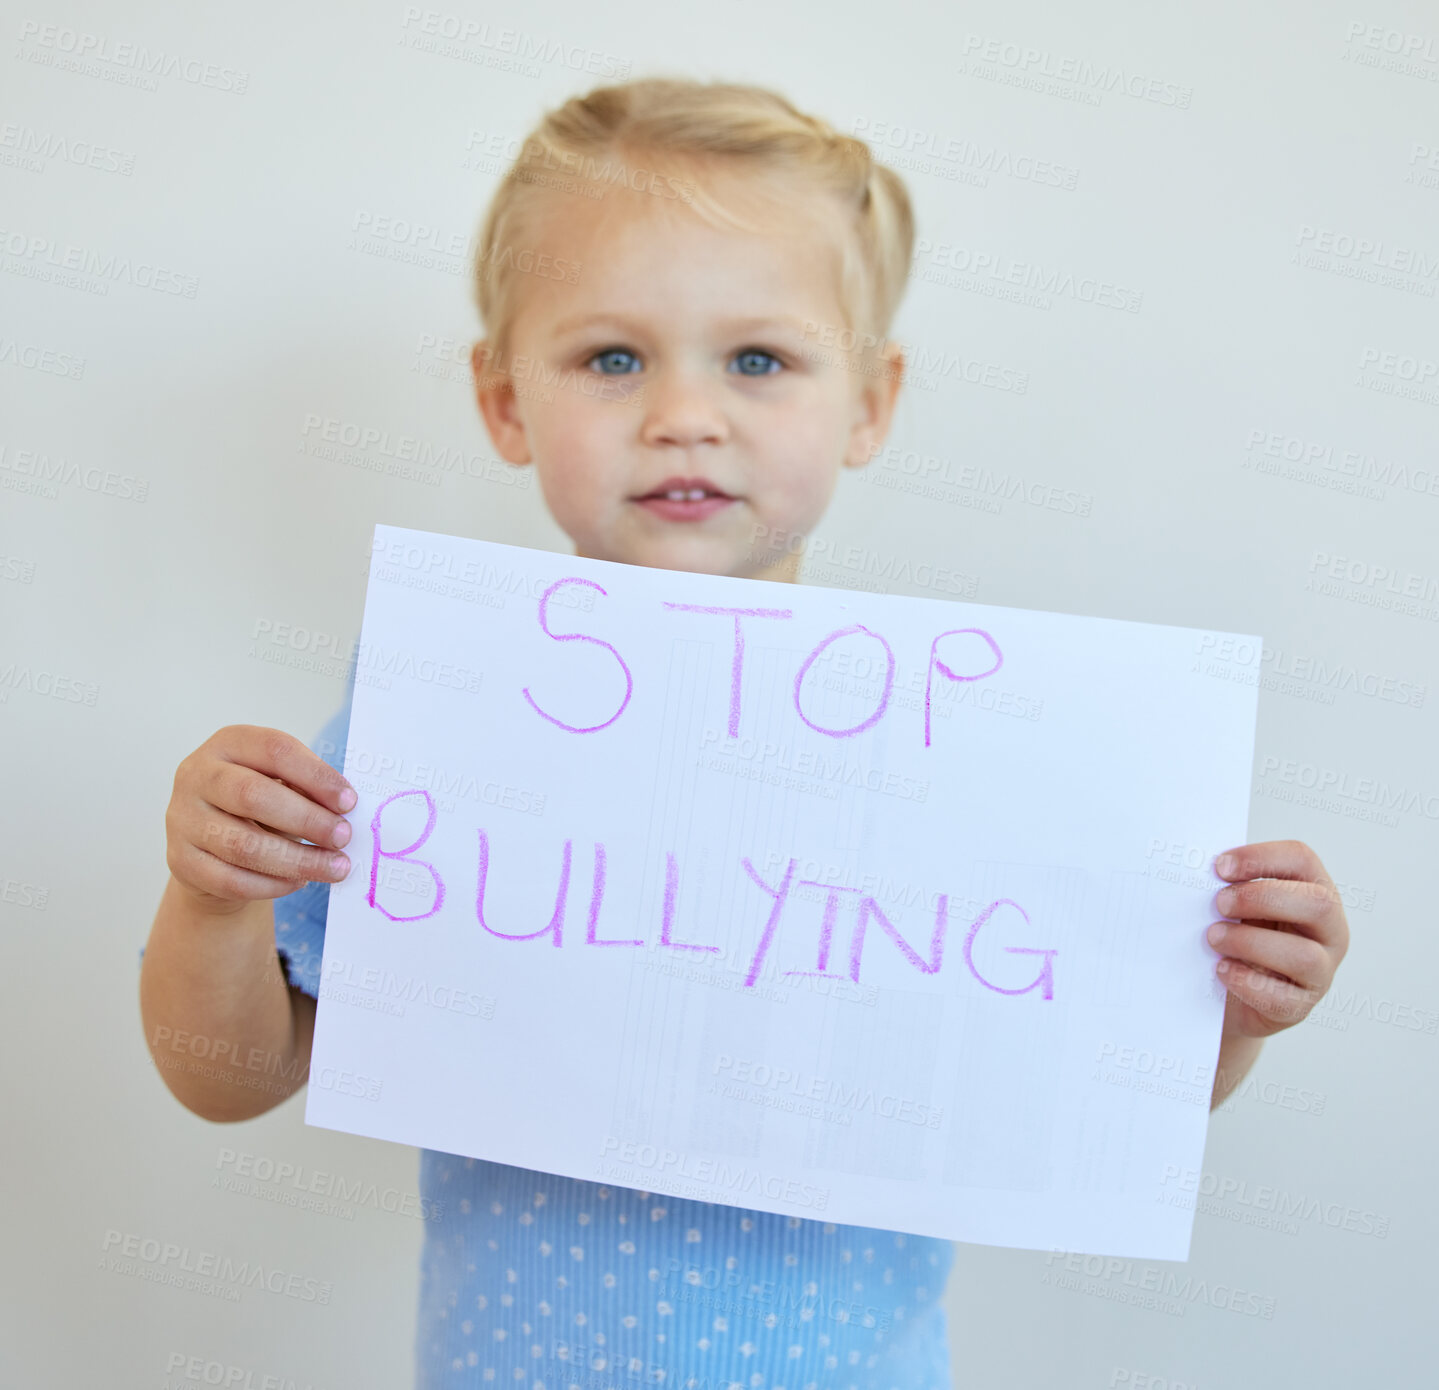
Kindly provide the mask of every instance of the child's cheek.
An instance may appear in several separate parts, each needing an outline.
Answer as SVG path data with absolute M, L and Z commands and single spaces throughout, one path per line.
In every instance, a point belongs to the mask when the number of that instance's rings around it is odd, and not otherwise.
M 608 445 L 585 432 L 577 431 L 545 442 L 543 455 L 537 451 L 546 505 L 557 523 L 574 539 L 590 535 L 605 517 L 622 508 L 628 494 L 623 464 L 624 455 L 617 443 Z

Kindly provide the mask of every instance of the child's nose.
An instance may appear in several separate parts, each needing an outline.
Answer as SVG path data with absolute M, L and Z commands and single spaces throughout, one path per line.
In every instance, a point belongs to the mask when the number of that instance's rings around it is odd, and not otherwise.
M 646 444 L 688 447 L 698 444 L 723 442 L 728 437 L 728 425 L 717 386 L 706 382 L 694 374 L 680 373 L 663 373 L 645 384 L 641 436 Z

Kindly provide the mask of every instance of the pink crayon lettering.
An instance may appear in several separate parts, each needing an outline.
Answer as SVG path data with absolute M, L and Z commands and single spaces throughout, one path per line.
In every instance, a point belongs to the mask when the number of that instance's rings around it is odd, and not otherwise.
M 1042 955 L 1044 959 L 1040 972 L 1033 982 L 1023 988 L 1007 989 L 993 983 L 984 977 L 974 964 L 972 953 L 974 938 L 998 906 L 1006 905 L 1015 908 L 1029 925 L 1029 918 L 1022 907 L 1008 899 L 1000 899 L 989 904 L 970 927 L 963 945 L 964 958 L 971 973 L 986 988 L 1005 995 L 1021 995 L 1042 987 L 1044 1000 L 1053 999 L 1053 957 L 1058 954 L 1057 950 L 1021 947 L 1004 947 L 1005 952 L 1016 954 Z
M 547 621 L 547 606 L 551 596 L 564 584 L 583 584 L 598 590 L 601 595 L 607 596 L 607 591 L 594 581 L 580 577 L 566 577 L 556 581 L 546 589 L 539 600 L 538 615 L 540 626 L 546 635 L 557 641 L 581 641 L 599 646 L 610 652 L 618 663 L 626 678 L 626 692 L 617 710 L 607 719 L 600 723 L 588 726 L 577 726 L 569 724 L 541 709 L 526 686 L 522 692 L 536 712 L 548 721 L 569 732 L 582 733 L 594 732 L 605 728 L 617 720 L 629 703 L 633 690 L 633 677 L 626 663 L 614 647 L 601 639 L 583 633 L 557 633 L 550 630 Z
M 371 829 L 373 853 L 367 903 L 392 921 L 417 921 L 433 915 L 443 905 L 445 894 L 444 883 L 433 865 L 427 862 L 409 858 L 428 838 L 436 822 L 437 808 L 428 790 L 408 790 L 392 794 L 379 804 L 371 820 Z M 424 912 L 405 917 L 393 914 L 377 902 L 377 888 L 379 865 L 382 858 L 417 864 L 431 875 L 435 884 L 435 894 L 432 906 Z M 420 796 L 424 798 L 428 813 L 424 829 L 415 841 L 401 850 L 386 850 L 381 847 L 381 822 L 385 809 L 395 801 L 411 796 Z
M 939 634 L 932 643 L 929 666 L 926 678 L 924 709 L 924 743 L 927 748 L 931 743 L 931 694 L 933 675 L 936 668 L 947 679 L 957 682 L 968 682 L 982 679 L 997 672 L 1003 664 L 1003 657 L 997 644 L 989 633 L 977 628 L 951 630 Z M 975 675 L 962 675 L 955 672 L 938 657 L 938 644 L 945 636 L 972 634 L 983 638 L 993 652 L 995 659 L 994 666 Z
M 598 920 L 604 892 L 606 856 L 603 843 L 595 842 L 595 852 L 592 893 L 588 917 L 587 932 L 587 943 L 593 945 L 623 945 L 640 946 L 644 945 L 643 940 L 602 940 L 597 937 Z
M 850 979 L 858 983 L 866 928 L 869 918 L 873 916 L 910 962 L 924 973 L 937 973 L 942 963 L 944 940 L 948 925 L 948 895 L 940 894 L 937 900 L 935 926 L 931 938 L 929 963 L 919 956 L 889 920 L 872 897 L 866 896 L 861 899 L 856 926 L 851 938 L 850 961 Z
M 850 964 L 850 980 L 858 982 L 867 921 L 872 915 L 911 964 L 924 973 L 937 973 L 941 967 L 945 937 L 948 926 L 948 895 L 940 894 L 937 899 L 934 929 L 931 938 L 928 962 L 916 952 L 888 919 L 873 898 L 862 897 L 856 926 L 851 939 Z M 973 943 L 978 932 L 998 907 L 1005 905 L 1015 908 L 1028 924 L 1029 917 L 1018 904 L 1009 899 L 1001 899 L 990 903 L 972 923 L 963 943 L 963 953 L 966 964 L 974 978 L 987 988 L 1006 995 L 1021 995 L 1041 987 L 1046 1001 L 1053 998 L 1053 974 L 1052 961 L 1058 950 L 1020 947 L 1004 947 L 1008 953 L 1041 955 L 1045 958 L 1040 973 L 1032 983 L 1022 988 L 1007 989 L 988 980 L 980 972 L 973 961 Z
M 367 903 L 393 922 L 421 921 L 440 911 L 446 898 L 445 882 L 433 864 L 414 857 L 435 829 L 437 805 L 426 789 L 410 789 L 389 795 L 376 809 L 370 823 L 373 850 Z M 926 957 L 914 948 L 874 899 L 856 888 L 814 880 L 800 880 L 798 886 L 825 890 L 817 948 L 817 970 L 784 970 L 786 976 L 822 977 L 859 983 L 865 940 L 872 919 L 911 965 L 924 974 L 935 975 L 942 967 L 950 915 L 948 894 L 936 894 L 934 922 Z M 1054 998 L 1054 948 L 1003 946 L 1004 953 L 1041 957 L 1038 973 L 1029 983 L 1009 988 L 986 977 L 974 960 L 976 936 L 1001 907 L 1012 908 L 1030 928 L 1029 914 L 1015 901 L 1003 897 L 990 902 L 971 923 L 962 942 L 963 959 L 970 974 L 982 987 L 1005 996 L 1021 996 L 1037 990 L 1046 1002 Z M 491 867 L 490 835 L 478 829 L 476 919 L 483 931 L 504 941 L 523 942 L 548 936 L 555 947 L 561 947 L 572 867 L 572 839 L 564 840 L 553 909 L 549 921 L 534 932 L 503 932 L 486 921 L 485 902 Z M 381 859 L 419 866 L 432 876 L 434 899 L 427 910 L 407 916 L 396 915 L 378 902 L 378 874 Z M 739 862 L 756 886 L 771 898 L 771 904 L 742 985 L 754 987 L 770 952 L 790 898 L 797 860 L 791 856 L 777 885 L 762 878 L 748 857 Z M 423 828 L 411 842 L 399 848 L 384 849 L 381 836 L 387 808 L 406 797 L 422 797 L 428 814 Z M 585 944 L 644 947 L 644 939 L 606 939 L 598 934 L 607 880 L 606 845 L 596 840 Z M 721 953 L 723 946 L 677 941 L 673 936 L 679 884 L 677 855 L 667 850 L 659 947 Z M 841 894 L 859 895 L 846 972 L 830 971 Z
M 516 934 L 502 932 L 490 926 L 485 920 L 484 899 L 489 870 L 489 840 L 485 830 L 479 829 L 476 913 L 479 924 L 484 930 L 495 936 L 514 941 L 530 940 L 549 934 L 553 935 L 553 944 L 558 948 L 562 943 L 562 923 L 567 896 L 571 867 L 572 841 L 566 840 L 563 848 L 561 869 L 554 910 L 549 923 L 535 932 Z
M 757 874 L 748 858 L 742 858 L 741 863 L 753 881 L 775 900 L 744 983 L 746 987 L 753 986 L 757 978 L 764 958 L 768 951 L 789 892 L 796 860 L 789 859 L 780 887 L 776 889 L 771 887 Z
M 793 970 L 784 972 L 788 976 L 792 975 L 810 977 L 846 978 L 827 969 L 831 949 L 840 893 L 858 893 L 858 889 L 806 880 L 801 880 L 799 887 L 826 888 L 826 900 L 822 920 L 817 955 L 817 968 L 814 972 Z
M 895 658 L 889 645 L 883 636 L 858 623 L 832 632 L 818 644 L 802 664 L 795 680 L 794 701 L 796 711 L 805 724 L 816 731 L 835 737 L 849 737 L 875 725 L 886 711 L 892 691 L 895 671 Z M 869 717 L 854 726 L 844 729 L 832 729 L 816 724 L 805 715 L 801 703 L 801 691 L 804 678 L 810 667 L 826 648 L 839 639 L 857 632 L 863 632 L 879 641 L 886 653 L 887 667 L 883 690 L 877 708 Z
M 738 737 L 741 706 L 741 691 L 744 643 L 741 619 L 745 617 L 780 618 L 788 619 L 793 616 L 792 610 L 721 607 L 664 602 L 663 606 L 677 610 L 719 615 L 734 615 L 734 643 L 732 659 L 728 733 L 730 737 Z
M 705 945 L 675 942 L 671 937 L 678 890 L 678 870 L 675 855 L 667 850 L 666 857 L 666 875 L 662 914 L 661 945 L 676 948 L 718 952 L 721 948 L 716 945 Z

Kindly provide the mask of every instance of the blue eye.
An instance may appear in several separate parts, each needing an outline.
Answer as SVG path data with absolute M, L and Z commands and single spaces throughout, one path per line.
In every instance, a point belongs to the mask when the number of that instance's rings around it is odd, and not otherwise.
M 770 374 L 784 365 L 773 354 L 757 349 L 746 349 L 737 354 L 734 361 L 738 366 L 740 374 L 754 376 Z
M 602 364 L 598 369 L 605 374 L 623 374 L 632 372 L 640 369 L 638 356 L 628 350 L 620 348 L 610 348 L 595 354 L 589 361 L 589 365 Z

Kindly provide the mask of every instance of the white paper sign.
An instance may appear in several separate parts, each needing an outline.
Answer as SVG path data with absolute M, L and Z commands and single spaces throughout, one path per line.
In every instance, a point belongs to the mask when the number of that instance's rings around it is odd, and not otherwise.
M 349 879 L 331 889 L 306 1120 L 330 1128 L 585 1179 L 772 1212 L 991 1244 L 1185 1260 L 1193 1210 L 1173 1201 L 1175 1173 L 1200 1168 L 1223 1009 L 1204 929 L 1215 917 L 1213 855 L 1246 839 L 1257 693 L 1241 654 L 1259 639 L 1191 629 L 636 567 L 377 525 L 344 771 L 357 790 Z

